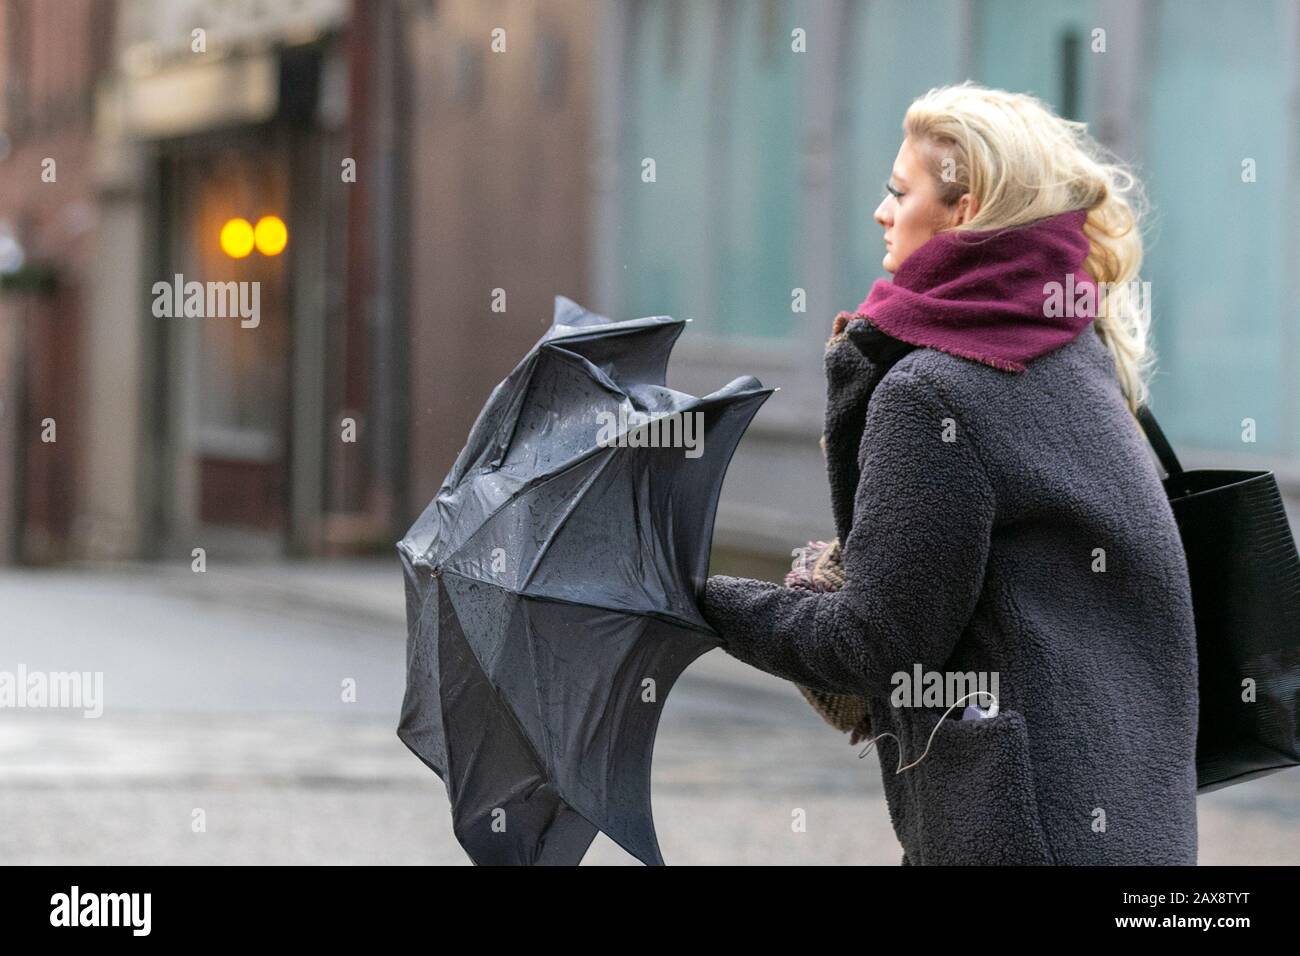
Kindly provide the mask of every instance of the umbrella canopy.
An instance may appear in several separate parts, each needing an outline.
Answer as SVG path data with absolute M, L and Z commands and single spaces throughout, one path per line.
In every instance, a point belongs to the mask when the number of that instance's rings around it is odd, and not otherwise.
M 650 770 L 654 737 L 666 696 L 681 671 L 718 641 L 696 606 L 707 571 L 716 504 L 727 465 L 752 416 L 773 390 L 746 376 L 701 399 L 665 386 L 669 354 L 685 323 L 665 316 L 614 322 L 557 295 L 553 324 L 510 375 L 494 389 L 441 489 L 398 546 L 405 572 L 408 622 L 407 686 L 397 735 L 447 784 L 456 837 L 476 864 L 578 864 L 599 829 L 646 864 L 662 864 L 650 806 Z

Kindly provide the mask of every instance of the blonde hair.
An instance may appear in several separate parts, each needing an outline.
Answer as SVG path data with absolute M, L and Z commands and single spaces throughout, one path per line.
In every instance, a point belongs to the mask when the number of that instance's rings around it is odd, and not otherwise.
M 1139 307 L 1131 290 L 1138 284 L 1144 248 L 1139 223 L 1148 208 L 1137 177 L 1087 132 L 1085 123 L 1064 119 L 1034 96 L 986 88 L 970 82 L 930 90 L 912 103 L 903 120 L 903 133 L 924 148 L 943 203 L 952 206 L 967 191 L 978 201 L 978 212 L 956 230 L 1008 228 L 1078 208 L 1088 209 L 1084 230 L 1091 246 L 1083 267 L 1097 283 L 1105 283 L 1094 326 L 1113 358 L 1121 388 L 1131 411 L 1147 400 L 1149 375 L 1156 359 L 1149 341 L 1150 312 Z

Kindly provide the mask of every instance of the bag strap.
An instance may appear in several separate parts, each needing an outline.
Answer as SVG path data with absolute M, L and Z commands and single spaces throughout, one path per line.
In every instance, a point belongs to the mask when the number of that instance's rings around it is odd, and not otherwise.
M 1173 449 L 1156 420 L 1148 405 L 1143 404 L 1138 407 L 1136 415 L 1141 426 L 1161 463 L 1170 478 L 1181 479 L 1183 475 L 1183 469 Z

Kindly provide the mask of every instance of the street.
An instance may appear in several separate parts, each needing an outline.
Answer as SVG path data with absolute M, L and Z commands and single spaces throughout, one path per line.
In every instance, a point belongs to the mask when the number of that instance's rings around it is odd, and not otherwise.
M 94 720 L 69 710 L 0 710 L 0 862 L 8 864 L 467 864 L 452 833 L 445 788 L 395 736 L 405 675 L 402 582 L 396 558 L 228 567 L 214 561 L 199 575 L 186 564 L 0 572 L 0 671 L 103 671 L 104 715 Z M 892 832 L 875 755 L 864 759 L 809 708 L 792 685 L 755 671 L 715 649 L 694 663 L 669 695 L 656 744 L 653 783 L 656 824 L 665 859 L 671 864 L 898 864 L 902 853 Z M 1201 863 L 1300 863 L 1300 776 L 1294 770 L 1200 797 Z M 601 834 L 583 861 L 588 864 L 635 864 L 633 858 Z M 798 809 L 806 815 L 806 831 L 791 826 Z

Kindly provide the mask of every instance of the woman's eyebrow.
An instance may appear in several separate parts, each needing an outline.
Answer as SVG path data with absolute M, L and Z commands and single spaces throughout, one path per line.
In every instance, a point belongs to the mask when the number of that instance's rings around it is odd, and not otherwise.
M 905 177 L 900 174 L 896 171 L 891 171 L 892 178 L 898 183 L 902 185 L 906 185 L 907 181 Z

